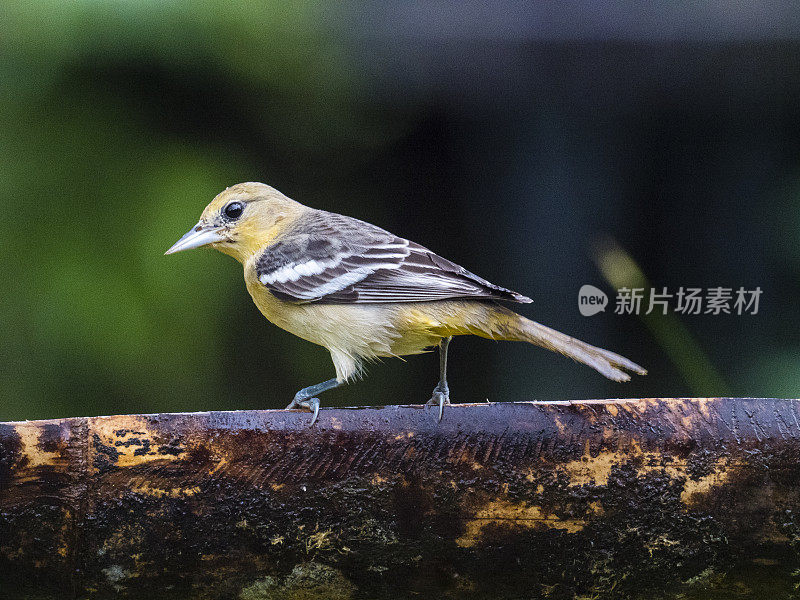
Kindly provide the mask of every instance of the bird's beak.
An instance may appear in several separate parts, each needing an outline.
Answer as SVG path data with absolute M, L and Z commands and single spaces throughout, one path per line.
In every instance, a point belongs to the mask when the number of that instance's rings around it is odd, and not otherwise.
M 228 238 L 221 234 L 222 227 L 206 224 L 200 222 L 183 236 L 170 248 L 164 253 L 167 255 L 186 250 L 197 248 L 218 242 L 224 241 Z

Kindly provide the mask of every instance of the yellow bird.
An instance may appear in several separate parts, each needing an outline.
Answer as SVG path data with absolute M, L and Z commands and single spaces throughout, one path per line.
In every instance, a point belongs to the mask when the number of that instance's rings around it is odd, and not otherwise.
M 440 353 L 440 379 L 428 404 L 439 407 L 439 420 L 445 404 L 449 404 L 449 390 L 446 375 L 448 344 L 455 335 L 475 335 L 496 340 L 524 341 L 558 352 L 593 368 L 610 379 L 622 382 L 631 379 L 626 370 L 645 375 L 645 369 L 620 355 L 590 345 L 528 319 L 498 304 L 498 300 L 528 304 L 530 298 L 493 284 L 420 245 L 358 219 L 307 207 L 263 183 L 240 183 L 224 190 L 205 208 L 198 223 L 165 253 L 169 254 L 208 245 L 242 262 L 246 286 L 257 307 L 268 320 L 293 334 L 330 350 L 337 377 L 300 390 L 286 409 L 303 408 L 313 412 L 312 426 L 320 411 L 317 394 L 336 387 L 361 374 L 365 361 L 421 353 L 438 344 Z

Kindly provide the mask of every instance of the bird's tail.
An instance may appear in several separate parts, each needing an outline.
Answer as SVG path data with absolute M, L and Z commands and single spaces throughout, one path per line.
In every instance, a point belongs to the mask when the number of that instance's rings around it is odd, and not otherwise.
M 622 382 L 630 380 L 629 370 L 644 376 L 647 372 L 643 367 L 624 357 L 612 352 L 596 347 L 535 322 L 501 306 L 495 306 L 491 321 L 495 324 L 491 332 L 481 332 L 487 337 L 512 341 L 524 341 L 557 352 L 593 368 L 609 379 Z

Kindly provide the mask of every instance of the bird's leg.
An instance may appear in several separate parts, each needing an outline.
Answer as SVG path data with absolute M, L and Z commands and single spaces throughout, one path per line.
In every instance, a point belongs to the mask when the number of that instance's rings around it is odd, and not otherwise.
M 293 400 L 285 409 L 303 408 L 313 413 L 313 417 L 310 424 L 311 426 L 316 422 L 320 405 L 319 399 L 315 397 L 318 394 L 337 387 L 343 383 L 334 378 L 324 382 L 304 388 L 297 392 Z
M 438 383 L 434 389 L 431 399 L 427 403 L 427 405 L 439 406 L 439 420 L 441 420 L 443 413 L 443 408 L 445 404 L 450 404 L 449 393 L 449 388 L 446 377 L 448 349 L 452 336 L 441 339 L 439 347 L 440 361 L 440 378 Z

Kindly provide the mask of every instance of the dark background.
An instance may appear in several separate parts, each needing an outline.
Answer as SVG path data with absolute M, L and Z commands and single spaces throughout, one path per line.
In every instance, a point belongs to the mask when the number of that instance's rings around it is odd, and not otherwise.
M 650 374 L 625 385 L 607 381 L 590 369 L 530 346 L 459 337 L 451 347 L 451 389 L 455 402 L 686 395 L 797 396 L 800 383 L 798 293 L 800 289 L 800 11 L 789 4 L 725 2 L 648 7 L 634 3 L 570 2 L 560 4 L 388 2 L 366 11 L 359 4 L 278 4 L 129 2 L 5 2 L 0 12 L 0 257 L 4 282 L 0 296 L 0 420 L 103 414 L 284 407 L 297 389 L 333 376 L 328 352 L 277 329 L 261 317 L 245 290 L 239 263 L 210 250 L 163 256 L 220 190 L 239 181 L 265 181 L 300 202 L 367 220 L 421 243 L 495 282 L 535 298 L 519 312 L 584 340 L 620 352 L 649 368 Z M 639 317 L 613 314 L 614 285 L 597 266 L 612 239 L 654 287 L 762 287 L 758 315 Z M 372 366 L 365 381 L 324 395 L 323 406 L 425 402 L 438 376 L 435 355 L 422 355 Z M 609 292 L 613 306 L 592 318 L 578 313 L 577 293 L 584 283 Z M 641 281 L 639 274 L 623 268 L 623 281 Z

